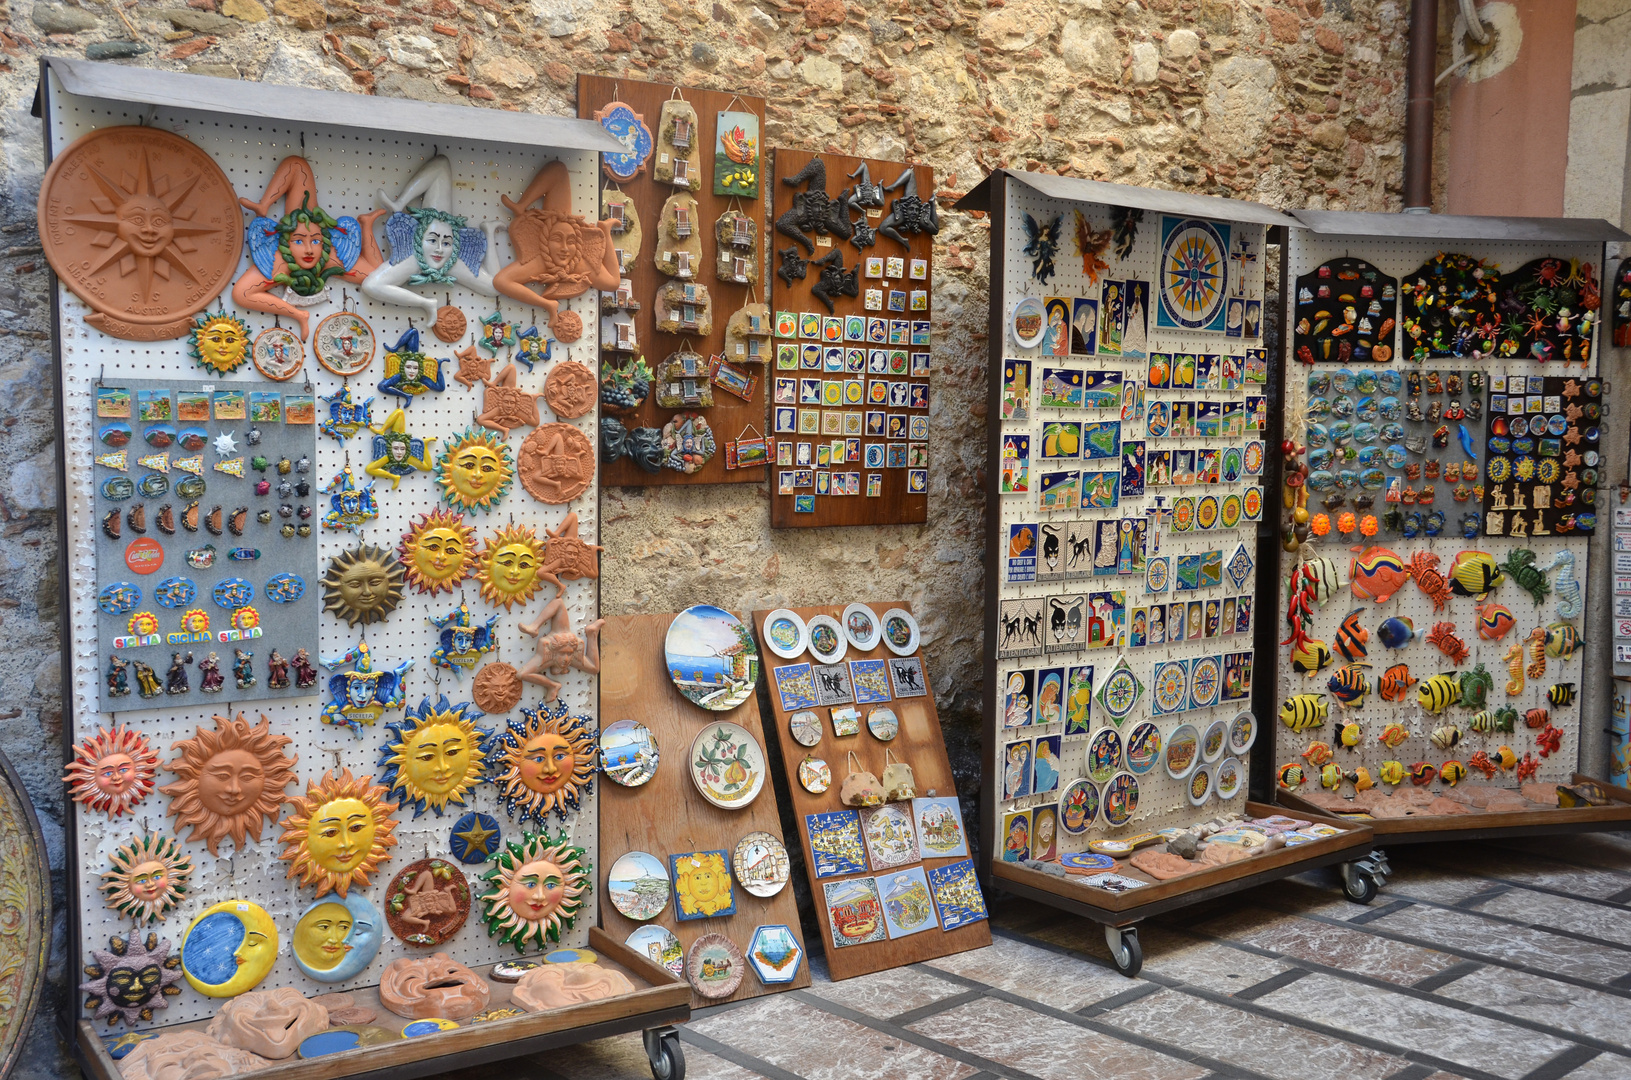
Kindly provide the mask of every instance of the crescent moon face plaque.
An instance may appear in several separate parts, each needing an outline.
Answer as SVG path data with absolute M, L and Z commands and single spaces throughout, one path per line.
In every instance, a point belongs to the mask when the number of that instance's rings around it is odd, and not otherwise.
M 38 207 L 38 225 L 45 256 L 63 283 L 95 312 L 85 322 L 111 336 L 133 340 L 165 340 L 185 336 L 196 313 L 204 309 L 228 284 L 242 253 L 244 230 L 235 192 L 227 176 L 203 150 L 181 137 L 156 128 L 124 126 L 99 129 L 81 137 L 56 157 L 43 180 Z

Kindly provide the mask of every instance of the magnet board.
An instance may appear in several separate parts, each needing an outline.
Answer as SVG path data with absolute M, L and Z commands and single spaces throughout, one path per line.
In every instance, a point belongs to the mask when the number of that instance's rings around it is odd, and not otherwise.
M 100 483 L 93 415 L 95 387 L 136 376 L 173 385 L 201 381 L 184 339 L 148 343 L 111 338 L 84 326 L 86 306 L 61 288 L 56 336 L 61 372 L 65 610 L 65 651 L 70 655 L 68 743 L 116 723 L 137 729 L 167 762 L 171 744 L 211 726 L 211 714 L 242 713 L 252 724 L 265 714 L 274 732 L 290 737 L 300 786 L 339 766 L 361 776 L 377 775 L 385 727 L 364 728 L 364 739 L 318 720 L 325 697 L 249 702 L 229 688 L 211 702 L 140 701 L 112 713 L 96 710 L 106 658 L 98 653 L 96 484 Z M 396 194 L 437 150 L 452 161 L 456 209 L 474 222 L 509 219 L 499 197 L 518 197 L 546 161 L 561 160 L 570 173 L 572 210 L 593 218 L 597 208 L 594 153 L 252 117 L 75 96 L 48 70 L 47 148 L 57 151 L 95 127 L 144 122 L 188 138 L 221 164 L 241 197 L 259 199 L 280 160 L 302 153 L 310 163 L 326 211 L 356 216 L 375 209 L 378 189 Z M 176 942 L 196 914 L 220 900 L 249 899 L 265 907 L 279 930 L 283 950 L 261 988 L 293 986 L 308 994 L 376 984 L 383 966 L 411 950 L 388 934 L 375 961 L 346 984 L 316 984 L 298 971 L 288 953 L 289 934 L 314 895 L 287 879 L 275 822 L 239 851 L 227 840 L 213 859 L 202 843 L 183 843 L 196 867 L 186 899 L 155 931 Z M 365 638 L 379 667 L 414 660 L 405 685 L 410 705 L 445 694 L 454 702 L 469 701 L 470 679 L 435 670 L 429 658 L 438 638 L 428 620 L 458 607 L 460 592 L 429 597 L 410 588 L 388 620 L 364 628 L 323 616 L 310 646 L 313 656 L 336 657 Z M 131 926 L 95 891 L 111 852 L 141 830 L 169 834 L 168 796 L 154 792 L 128 816 L 112 822 L 75 804 L 68 865 L 79 940 L 69 945 L 76 964 Z M 467 515 L 480 544 L 510 525 L 556 530 L 575 511 L 584 543 L 599 535 L 594 482 L 570 504 L 544 504 L 515 484 L 492 513 Z M 421 395 L 407 411 L 408 431 L 444 441 L 471 426 L 485 391 L 452 381 L 453 351 L 471 340 L 446 345 L 425 333 L 422 351 L 450 362 L 446 390 Z M 389 879 L 410 861 L 447 853 L 458 807 L 447 816 L 399 811 L 398 844 L 362 893 L 383 909 Z M 387 480 L 376 483 L 381 516 L 363 528 L 360 540 L 394 550 L 411 520 L 441 504 L 432 475 L 414 471 L 394 491 Z M 552 598 L 549 587 L 508 611 L 481 600 L 479 586 L 467 581 L 462 595 L 481 621 L 496 613 L 498 649 L 484 658 L 520 666 L 534 654 L 533 639 L 518 630 Z M 410 309 L 376 303 L 351 286 L 330 282 L 332 304 L 315 309 L 318 316 L 347 308 L 367 318 L 382 345 L 421 319 Z M 266 383 L 248 366 L 216 380 L 217 386 L 298 393 L 308 375 L 319 397 L 337 395 L 345 383 L 312 360 L 309 342 L 304 371 L 292 382 Z M 321 436 L 311 475 L 314 485 L 325 484 L 348 464 L 362 481 L 370 437 L 365 430 L 345 444 Z M 473 967 L 516 955 L 488 936 L 475 911 L 444 951 Z M 565 828 L 598 869 L 596 801 L 592 796 L 564 823 L 551 819 L 551 832 Z M 210 1017 L 220 1004 L 186 987 L 147 1028 Z M 596 616 L 598 593 L 594 579 L 567 579 L 564 598 L 577 632 Z M 574 714 L 596 716 L 596 681 L 572 670 L 559 697 Z M 459 287 L 436 286 L 438 294 L 466 313 L 472 327 L 494 310 L 494 299 Z M 470 808 L 498 817 L 506 840 L 521 831 L 489 783 L 470 795 Z M 349 381 L 358 399 L 374 396 L 376 424 L 390 413 L 375 384 L 385 376 L 378 354 L 369 368 Z M 321 565 L 359 540 L 350 534 L 317 528 L 311 541 Z M 520 384 L 536 392 L 567 351 L 557 346 L 552 360 L 520 376 Z M 594 920 L 594 894 L 563 943 L 581 947 Z M 247 321 L 253 334 L 274 324 L 272 315 L 239 309 L 225 296 L 226 309 Z M 562 303 L 591 323 L 597 299 L 588 294 Z M 541 706 L 542 689 L 528 684 L 520 705 Z M 568 422 L 594 440 L 593 414 Z M 495 238 L 501 263 L 513 257 L 502 228 Z M 513 454 L 528 434 L 522 427 L 503 440 Z M 501 310 L 518 322 L 532 318 L 506 299 Z M 520 712 L 478 720 L 489 731 Z M 465 868 L 473 882 L 486 867 Z M 160 768 L 160 785 L 177 779 Z M 511 354 L 500 351 L 494 375 Z M 321 687 L 335 671 L 320 669 Z M 543 420 L 557 419 L 540 403 Z
M 640 427 L 661 428 L 676 414 L 695 411 L 706 419 L 716 446 L 712 458 L 698 471 L 688 473 L 665 467 L 650 473 L 627 457 L 602 466 L 603 482 L 614 487 L 762 482 L 766 473 L 761 465 L 727 469 L 727 441 L 736 441 L 749 426 L 763 436 L 766 364 L 744 361 L 726 346 L 728 319 L 746 304 L 767 298 L 763 272 L 764 178 L 761 174 L 758 196 L 714 195 L 719 114 L 732 109 L 757 117 L 759 170 L 763 173 L 769 161 L 762 147 L 765 99 L 706 90 L 580 74 L 577 87 L 578 116 L 589 119 L 614 100 L 624 102 L 641 115 L 652 136 L 653 151 L 642 172 L 620 184 L 601 174 L 600 189 L 621 191 L 636 207 L 643 234 L 641 250 L 624 272 L 637 310 L 617 309 L 609 293 L 599 322 L 603 344 L 616 341 L 616 323 L 627 321 L 633 325 L 637 347 L 629 353 L 602 347 L 602 365 L 626 365 L 642 355 L 652 370 L 686 346 L 698 356 L 697 379 L 711 396 L 712 405 L 661 407 L 656 400 L 656 385 L 643 405 L 617 419 L 631 431 Z M 695 219 L 689 225 L 701 241 L 702 258 L 689 277 L 672 277 L 658 270 L 654 260 L 663 208 L 670 196 L 688 193 L 695 201 Z M 676 97 L 695 108 L 695 149 L 691 156 L 699 186 L 694 190 L 657 179 L 659 167 L 671 152 L 659 128 L 664 103 Z M 671 284 L 706 286 L 711 329 L 707 335 L 681 325 L 673 333 L 657 330 L 658 292 Z M 716 221 L 730 210 L 752 219 L 756 240 L 741 252 L 751 263 L 756 284 L 742 284 L 718 275 Z M 744 399 L 711 378 L 707 369 L 714 356 L 721 356 L 758 382 Z
M 884 191 L 910 173 L 919 199 L 933 208 L 934 172 L 929 166 L 777 148 L 774 152 L 775 180 L 771 208 L 769 276 L 775 359 L 766 372 L 770 402 L 768 433 L 776 439 L 776 458 L 771 465 L 771 521 L 776 528 L 925 522 L 932 474 L 928 457 L 930 427 L 941 420 L 932 416 L 932 313 L 934 232 L 897 229 L 899 240 L 878 230 L 897 220 L 895 206 L 911 206 L 904 187 Z M 780 226 L 806 235 L 808 246 Z

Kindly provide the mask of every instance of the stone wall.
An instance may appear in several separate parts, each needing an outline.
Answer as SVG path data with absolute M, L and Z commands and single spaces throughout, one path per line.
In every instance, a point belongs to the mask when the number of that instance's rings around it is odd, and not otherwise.
M 545 113 L 574 114 L 575 72 L 588 71 L 762 95 L 770 100 L 766 144 L 931 162 L 948 198 L 1000 165 L 1258 200 L 1274 205 L 1380 210 L 1398 208 L 1406 21 L 1400 0 L 882 0 L 866 5 L 835 0 L 369 0 L 0 1 L 0 457 L 0 745 L 23 773 L 44 822 L 54 868 L 62 868 L 55 534 L 47 280 L 32 222 L 42 161 L 38 122 L 29 116 L 40 54 L 86 55 L 208 75 Z M 936 254 L 937 324 L 931 519 L 926 527 L 770 532 L 765 491 L 751 487 L 610 489 L 604 493 L 604 612 L 671 611 L 703 599 L 743 609 L 863 598 L 912 600 L 920 614 L 933 682 L 962 791 L 972 807 L 977 790 L 982 615 L 987 276 L 986 222 L 955 213 L 945 215 Z M 17 1075 L 32 1080 L 70 1075 L 50 1025 L 77 970 L 58 920 L 54 992 Z

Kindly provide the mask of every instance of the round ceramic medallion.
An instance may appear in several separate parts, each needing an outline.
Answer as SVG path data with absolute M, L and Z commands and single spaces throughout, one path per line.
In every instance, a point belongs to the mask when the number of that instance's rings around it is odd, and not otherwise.
M 276 381 L 286 381 L 300 371 L 305 361 L 304 344 L 294 332 L 286 328 L 274 326 L 261 331 L 254 340 L 251 356 L 254 366 L 264 377 Z
M 1137 779 L 1132 774 L 1124 772 L 1116 775 L 1105 788 L 1103 794 L 1103 812 L 1106 823 L 1114 827 L 1124 826 L 1130 821 L 1136 812 L 1139 796 L 1139 787 Z
M 1197 657 L 1191 668 L 1190 678 L 1191 708 L 1205 708 L 1217 703 L 1221 687 L 1221 668 L 1217 658 L 1210 656 Z
M 810 619 L 808 625 L 810 654 L 821 664 L 835 664 L 842 660 L 847 653 L 848 643 L 841 625 L 836 619 L 827 615 L 817 615 Z
M 319 322 L 314 334 L 313 349 L 318 362 L 328 371 L 343 378 L 358 374 L 370 366 L 376 346 L 374 331 L 365 318 L 353 312 L 343 311 L 328 315 Z
M 1198 730 L 1194 725 L 1185 723 L 1179 726 L 1166 739 L 1164 755 L 1165 768 L 1171 778 L 1180 780 L 1186 778 L 1198 763 L 1200 755 L 1200 739 Z
M 660 859 L 646 852 L 630 851 L 619 856 L 611 866 L 606 883 L 608 897 L 613 907 L 626 917 L 636 921 L 645 922 L 655 918 L 667 908 L 670 894 L 670 883 L 666 867 Z
M 692 779 L 702 796 L 715 805 L 725 809 L 738 809 L 749 805 L 763 788 L 766 771 L 764 752 L 752 735 L 744 728 L 728 722 L 715 722 L 707 725 L 698 733 L 691 747 L 690 762 Z
M 1243 770 L 1240 761 L 1233 757 L 1228 757 L 1219 762 L 1215 767 L 1215 789 L 1218 797 L 1223 800 L 1233 798 L 1240 791 L 1243 778 Z
M 1042 339 L 1046 329 L 1043 305 L 1039 298 L 1029 296 L 1021 299 L 1014 307 L 1010 319 L 1010 332 L 1016 344 L 1025 348 L 1035 347 Z
M 843 614 L 843 626 L 846 637 L 851 645 L 861 652 L 869 651 L 877 646 L 881 633 L 881 628 L 877 616 L 870 607 L 859 603 L 852 603 L 845 608 Z
M 1229 728 L 1228 747 L 1230 754 L 1238 756 L 1243 755 L 1252 747 L 1257 731 L 1257 724 L 1252 713 L 1244 711 L 1235 716 L 1230 722 Z
M 1068 868 L 1088 870 L 1113 870 L 1116 864 L 1114 857 L 1090 852 L 1064 854 L 1060 856 L 1060 864 Z
M 1203 496 L 1196 505 L 1196 524 L 1202 530 L 1211 530 L 1216 526 L 1219 513 L 1219 506 L 1217 498 L 1213 496 Z
M 807 756 L 798 766 L 798 777 L 802 787 L 813 794 L 822 794 L 831 787 L 831 774 L 830 767 L 823 759 Z
M 557 422 L 538 426 L 524 439 L 516 455 L 516 474 L 523 488 L 537 500 L 550 504 L 565 504 L 582 494 L 592 483 L 596 466 L 594 445 L 580 429 L 570 424 Z
M 820 719 L 816 713 L 807 710 L 792 714 L 789 718 L 789 726 L 792 737 L 799 745 L 810 747 L 818 744 L 822 737 L 822 727 Z
M 722 999 L 734 993 L 743 978 L 745 961 L 741 950 L 725 936 L 712 932 L 698 938 L 687 953 L 685 969 L 687 979 L 698 994 L 708 999 Z
M 795 659 L 805 651 L 808 641 L 808 631 L 804 620 L 791 610 L 783 608 L 773 611 L 765 618 L 762 629 L 766 647 L 775 655 L 784 659 Z
M 732 857 L 732 870 L 738 884 L 754 896 L 767 897 L 777 894 L 789 882 L 790 866 L 787 850 L 781 841 L 771 833 L 759 831 L 744 836 L 735 846 Z
M 419 947 L 432 947 L 449 941 L 465 924 L 470 910 L 470 888 L 464 875 L 451 861 L 433 858 L 416 861 L 403 868 L 389 883 L 384 893 L 386 921 L 393 933 L 406 944 Z
M 598 385 L 592 372 L 584 365 L 576 361 L 567 360 L 557 363 L 550 371 L 545 381 L 544 397 L 547 404 L 559 417 L 571 419 L 584 415 L 593 407 L 598 393 Z
M 1212 796 L 1214 783 L 1213 766 L 1209 765 L 1201 765 L 1193 771 L 1187 779 L 1187 796 L 1192 805 L 1199 806 L 1203 804 Z
M 1201 753 L 1202 761 L 1207 764 L 1215 763 L 1222 757 L 1228 743 L 1228 723 L 1222 720 L 1217 720 L 1208 725 L 1201 740 Z
M 1254 521 L 1260 518 L 1262 507 L 1262 496 L 1261 489 L 1254 487 L 1246 488 L 1243 499 L 1243 512 L 1246 519 Z
M 1089 746 L 1087 756 L 1087 769 L 1089 777 L 1096 783 L 1102 784 L 1111 779 L 1121 764 L 1122 742 L 1120 735 L 1112 728 L 1102 728 L 1093 738 Z
M 881 741 L 890 742 L 899 734 L 899 721 L 895 712 L 887 706 L 877 706 L 868 711 L 867 726 L 872 735 Z
M 673 932 L 659 924 L 647 924 L 638 928 L 626 939 L 625 944 L 682 978 L 685 976 L 683 947 Z
M 608 778 L 624 787 L 637 787 L 646 783 L 654 776 L 659 764 L 659 746 L 653 733 L 643 725 L 634 720 L 619 720 L 605 727 L 600 734 L 601 769 Z
M 1162 746 L 1162 740 L 1159 729 L 1154 723 L 1143 722 L 1134 727 L 1128 738 L 1126 748 L 1126 761 L 1128 769 L 1139 776 L 1150 771 L 1159 759 Z
M 1097 819 L 1100 805 L 1099 789 L 1087 779 L 1079 778 L 1068 784 L 1060 796 L 1059 826 L 1062 831 L 1070 835 L 1081 835 Z
M 693 703 L 712 711 L 728 711 L 737 707 L 753 695 L 759 669 L 759 657 L 749 628 L 729 612 L 715 606 L 703 604 L 690 607 L 676 615 L 665 637 L 665 659 L 670 678 L 680 693 Z
M 540 965 L 536 962 L 528 960 L 507 960 L 497 964 L 489 971 L 489 977 L 495 981 L 509 983 L 516 983 L 529 971 L 536 969 Z
M 1185 496 L 1175 500 L 1171 518 L 1172 532 L 1190 532 L 1194 526 L 1195 512 L 1194 501 L 1192 497 Z
M 1221 505 L 1220 518 L 1222 527 L 1226 529 L 1233 529 L 1238 525 L 1242 514 L 1242 508 L 1241 501 L 1238 495 L 1231 494 L 1224 497 Z
M 882 619 L 882 637 L 884 644 L 898 656 L 910 656 L 918 650 L 920 642 L 920 631 L 914 617 L 902 608 L 893 608 L 886 612 Z
M 1162 713 L 1176 712 L 1183 708 L 1187 699 L 1188 685 L 1188 671 L 1182 662 L 1173 660 L 1161 663 L 1155 671 L 1152 682 L 1152 691 L 1157 712 Z

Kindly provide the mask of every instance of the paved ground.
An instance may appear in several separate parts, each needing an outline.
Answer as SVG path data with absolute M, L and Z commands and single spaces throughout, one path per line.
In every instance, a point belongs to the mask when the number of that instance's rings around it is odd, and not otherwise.
M 992 1077 L 1046 1080 L 1325 1080 L 1623 1080 L 1631 1077 L 1631 834 L 1391 849 L 1395 877 L 1369 908 L 1348 903 L 1323 871 L 1153 921 L 1140 929 L 1146 964 L 1138 980 L 1126 980 L 1110 967 L 1100 928 L 1048 908 L 1007 899 L 994 905 L 995 943 L 987 949 L 835 984 L 817 964 L 813 987 L 698 1013 L 681 1034 L 692 1080 L 988 1080 Z M 632 1034 L 505 1066 L 504 1080 L 630 1080 L 651 1076 L 638 1036 Z

